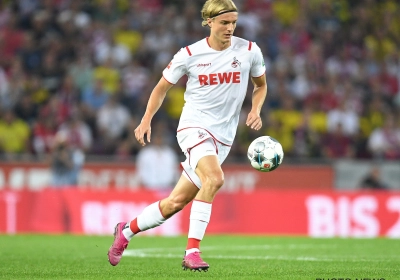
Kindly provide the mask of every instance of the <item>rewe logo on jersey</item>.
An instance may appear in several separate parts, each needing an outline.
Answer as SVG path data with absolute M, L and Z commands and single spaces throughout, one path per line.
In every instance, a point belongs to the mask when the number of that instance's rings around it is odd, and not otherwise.
M 240 72 L 227 72 L 223 73 L 214 73 L 210 74 L 198 75 L 198 79 L 200 83 L 201 86 L 206 85 L 215 85 L 227 83 L 240 83 Z

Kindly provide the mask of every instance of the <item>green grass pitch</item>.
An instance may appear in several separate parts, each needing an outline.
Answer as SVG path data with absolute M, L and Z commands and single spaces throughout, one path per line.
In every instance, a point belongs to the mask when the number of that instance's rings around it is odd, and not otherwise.
M 344 280 L 400 279 L 400 241 L 395 239 L 376 238 L 372 239 L 313 238 L 301 237 L 245 236 L 206 236 L 202 243 L 202 258 L 210 264 L 210 270 L 206 272 L 182 271 L 181 261 L 186 243 L 186 237 L 152 237 L 138 236 L 133 239 L 119 265 L 113 268 L 108 262 L 106 253 L 112 242 L 112 237 L 60 235 L 0 235 L 0 279 L 167 279 L 194 279 L 201 278 L 224 279 L 305 279 Z

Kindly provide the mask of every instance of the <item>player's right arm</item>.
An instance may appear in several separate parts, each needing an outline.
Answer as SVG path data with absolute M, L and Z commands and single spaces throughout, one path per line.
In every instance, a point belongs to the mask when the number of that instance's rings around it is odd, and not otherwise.
M 187 73 L 186 65 L 186 61 L 188 54 L 182 51 L 182 48 L 174 57 L 167 67 L 163 70 L 163 76 L 153 90 L 150 96 L 145 113 L 139 126 L 135 130 L 135 136 L 139 143 L 143 146 L 145 145 L 144 136 L 146 134 L 147 141 L 150 142 L 151 138 L 151 121 L 153 117 L 160 107 L 162 103 L 165 98 L 167 92 L 183 75 Z
M 148 142 L 152 141 L 151 140 L 151 121 L 155 114 L 161 106 L 165 98 L 167 91 L 174 85 L 167 81 L 162 77 L 151 93 L 147 106 L 145 113 L 139 125 L 135 130 L 135 136 L 138 142 L 143 146 L 147 145 L 144 140 L 145 134 Z

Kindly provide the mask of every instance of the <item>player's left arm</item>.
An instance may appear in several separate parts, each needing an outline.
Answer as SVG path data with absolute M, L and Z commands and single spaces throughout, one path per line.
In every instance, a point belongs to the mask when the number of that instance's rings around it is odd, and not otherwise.
M 258 77 L 252 77 L 251 80 L 253 84 L 254 88 L 252 96 L 252 106 L 251 110 L 248 115 L 246 122 L 246 125 L 251 127 L 252 129 L 257 130 L 261 129 L 262 125 L 262 120 L 260 115 L 262 106 L 263 106 L 267 93 L 267 85 L 265 72 L 262 76 Z

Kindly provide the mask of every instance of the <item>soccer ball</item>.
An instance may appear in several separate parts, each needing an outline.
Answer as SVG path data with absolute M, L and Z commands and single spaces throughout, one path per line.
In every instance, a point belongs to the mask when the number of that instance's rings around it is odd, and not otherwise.
M 264 172 L 269 172 L 274 170 L 279 167 L 283 160 L 284 154 L 281 144 L 275 139 L 269 136 L 262 136 L 255 139 L 249 146 L 247 155 L 253 168 L 259 171 Z

